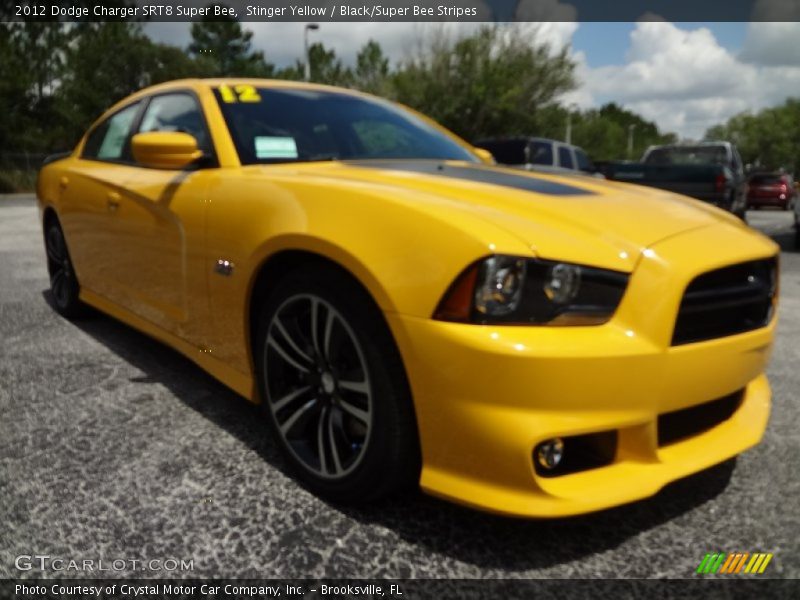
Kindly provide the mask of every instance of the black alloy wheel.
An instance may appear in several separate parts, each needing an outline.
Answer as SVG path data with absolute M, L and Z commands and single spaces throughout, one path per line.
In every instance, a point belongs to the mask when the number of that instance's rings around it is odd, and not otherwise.
M 293 274 L 277 283 L 263 310 L 257 341 L 257 365 L 263 408 L 280 448 L 300 479 L 314 492 L 335 501 L 353 503 L 364 502 L 416 484 L 419 476 L 419 448 L 412 401 L 399 354 L 381 313 L 361 288 L 346 275 L 331 269 L 310 269 L 301 274 Z
M 267 332 L 264 369 L 267 377 L 268 406 L 286 444 L 300 462 L 319 478 L 340 479 L 357 467 L 369 444 L 372 420 L 372 392 L 364 352 L 349 325 L 330 303 L 317 295 L 303 294 L 288 298 L 274 314 Z

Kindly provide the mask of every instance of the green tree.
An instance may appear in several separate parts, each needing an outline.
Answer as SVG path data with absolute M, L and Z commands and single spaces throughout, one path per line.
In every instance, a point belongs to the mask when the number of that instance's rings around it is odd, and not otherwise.
M 390 84 L 389 77 L 390 69 L 389 60 L 385 56 L 379 43 L 370 39 L 360 50 L 357 55 L 355 69 L 353 75 L 353 84 L 355 88 L 374 94 L 383 95 L 390 93 Z
M 742 113 L 731 118 L 725 123 L 710 128 L 705 135 L 706 140 L 727 140 L 736 144 L 745 163 L 753 168 L 768 169 L 784 169 L 794 174 L 800 173 L 800 98 L 790 98 L 782 105 L 762 110 L 757 113 Z
M 453 41 L 444 36 L 434 38 L 424 45 L 419 55 L 404 63 L 394 77 L 394 94 L 398 100 L 426 113 L 467 139 L 475 139 L 483 136 L 535 133 L 538 114 L 564 93 L 574 88 L 574 65 L 566 48 L 554 53 L 546 43 L 536 41 L 535 34 L 526 34 L 519 28 L 485 26 L 473 35 Z
M 202 21 L 193 23 L 191 29 L 192 41 L 187 50 L 196 61 L 199 71 L 206 76 L 263 77 L 270 77 L 274 75 L 274 65 L 266 62 L 263 53 L 252 49 L 252 32 L 243 29 L 240 23 L 232 17 L 216 17 L 206 16 Z
M 584 148 L 595 160 L 618 160 L 629 159 L 638 160 L 649 146 L 676 142 L 678 137 L 671 133 L 662 133 L 656 124 L 629 110 L 625 109 L 614 103 L 609 103 L 597 110 L 591 110 L 580 113 L 573 113 L 572 142 Z M 632 127 L 633 146 L 631 155 L 628 154 L 628 142 Z M 566 110 L 562 121 L 566 123 Z
M 64 58 L 70 35 L 69 29 L 62 23 L 25 22 L 0 24 L 0 138 L 3 151 L 38 151 L 49 146 L 49 139 L 59 126 L 60 122 L 55 94 L 64 72 Z
M 337 56 L 335 50 L 326 48 L 323 43 L 315 43 L 309 46 L 309 57 L 311 82 L 348 87 L 353 85 L 353 72 L 345 66 Z M 304 78 L 305 63 L 299 59 L 295 64 L 279 71 L 276 76 L 283 79 L 300 80 Z
M 197 66 L 178 48 L 152 42 L 142 31 L 140 25 L 126 22 L 81 24 L 74 43 L 67 52 L 66 71 L 59 94 L 67 117 L 68 126 L 64 134 L 65 139 L 74 142 L 94 119 L 113 104 L 141 88 L 164 81 L 196 75 L 198 71 Z

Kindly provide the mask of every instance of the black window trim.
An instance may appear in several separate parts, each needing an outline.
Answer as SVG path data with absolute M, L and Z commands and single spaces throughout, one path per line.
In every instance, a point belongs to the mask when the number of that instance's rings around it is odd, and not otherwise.
M 206 113 L 198 94 L 192 88 L 177 88 L 175 89 L 165 90 L 139 98 L 121 107 L 116 111 L 95 125 L 86 135 L 86 140 L 100 126 L 124 110 L 136 104 L 140 104 L 124 143 L 122 157 L 118 159 L 103 159 L 96 157 L 88 157 L 84 155 L 85 143 L 81 151 L 80 159 L 113 164 L 118 164 L 156 170 L 164 170 L 154 167 L 150 167 L 136 162 L 131 153 L 131 139 L 138 131 L 152 100 L 159 97 L 178 94 L 187 95 L 194 99 L 201 116 L 201 120 L 211 147 L 211 152 L 208 156 L 204 156 L 198 163 L 189 166 L 184 170 L 188 171 L 219 167 L 215 142 L 210 130 Z

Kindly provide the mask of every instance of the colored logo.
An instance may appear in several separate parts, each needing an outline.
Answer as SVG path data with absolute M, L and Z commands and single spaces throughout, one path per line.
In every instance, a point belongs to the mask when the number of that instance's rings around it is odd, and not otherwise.
M 762 574 L 773 557 L 773 553 L 732 553 L 728 554 L 720 552 L 721 553 L 707 553 L 699 565 L 696 571 L 697 574 Z

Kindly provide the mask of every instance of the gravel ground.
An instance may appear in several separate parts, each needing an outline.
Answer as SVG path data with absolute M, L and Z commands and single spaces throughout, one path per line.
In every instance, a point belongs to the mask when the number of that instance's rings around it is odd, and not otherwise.
M 800 255 L 791 249 L 791 215 L 773 211 L 750 213 L 751 223 L 782 243 L 782 312 L 777 343 L 769 372 L 774 392 L 773 416 L 763 443 L 735 460 L 669 486 L 653 499 L 592 515 L 556 521 L 517 521 L 474 512 L 418 494 L 359 511 L 330 506 L 302 489 L 288 474 L 255 409 L 178 354 L 110 318 L 101 315 L 74 325 L 58 317 L 46 301 L 47 277 L 35 205 L 29 196 L 0 199 L 0 577 L 54 577 L 53 571 L 16 571 L 15 556 L 38 553 L 68 559 L 193 559 L 194 570 L 180 573 L 120 571 L 118 576 L 365 578 L 688 577 L 707 551 L 767 551 L 776 553 L 766 574 L 776 577 L 800 577 L 800 482 L 797 477 L 800 452 L 798 396 L 800 378 Z M 58 576 L 91 576 L 61 571 Z

